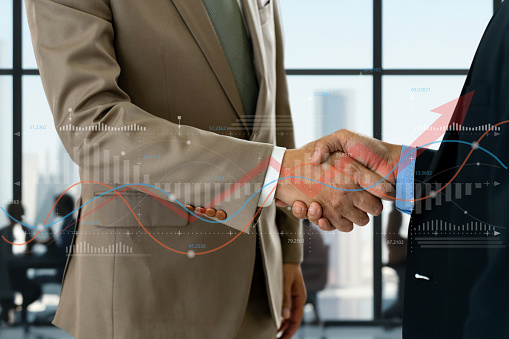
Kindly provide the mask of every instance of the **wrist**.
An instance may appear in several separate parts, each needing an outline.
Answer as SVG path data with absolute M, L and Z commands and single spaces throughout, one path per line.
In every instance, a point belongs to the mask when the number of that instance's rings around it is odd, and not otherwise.
M 281 165 L 281 169 L 278 184 L 275 193 L 275 198 L 283 202 L 288 205 L 290 205 L 294 202 L 290 200 L 290 193 L 288 187 L 289 180 L 282 178 L 286 177 L 290 169 L 294 166 L 296 154 L 297 149 L 287 149 L 283 157 Z
M 295 182 L 296 179 L 289 178 L 287 177 L 300 176 L 308 177 L 310 173 L 306 173 L 302 166 L 311 155 L 311 151 L 301 148 L 297 149 L 287 149 L 282 160 L 282 164 L 278 184 L 275 193 L 275 198 L 280 200 L 286 204 L 291 206 L 295 200 L 299 200 L 304 201 L 307 197 L 296 187 Z M 309 157 L 307 155 L 309 152 Z
M 389 178 L 391 183 L 395 185 L 397 178 L 399 162 L 401 157 L 402 145 L 401 145 L 386 143 L 388 159 L 387 159 L 389 164 L 390 164 L 393 169 L 392 174 Z

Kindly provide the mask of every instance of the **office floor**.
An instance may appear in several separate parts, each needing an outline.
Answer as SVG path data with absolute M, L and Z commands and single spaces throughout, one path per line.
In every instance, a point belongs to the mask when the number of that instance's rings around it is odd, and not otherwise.
M 304 326 L 300 330 L 294 338 L 297 339 L 402 339 L 402 334 L 401 327 L 388 330 L 380 327 L 351 327 L 347 326 L 335 327 L 330 327 L 323 331 L 314 326 Z
M 397 328 L 388 330 L 378 327 L 332 327 L 323 332 L 318 328 L 314 326 L 306 326 L 301 329 L 294 338 L 297 339 L 401 339 L 401 328 Z M 73 337 L 62 331 L 56 328 L 46 327 L 33 327 L 28 334 L 24 334 L 22 328 L 0 328 L 0 338 L 5 339 L 72 339 Z

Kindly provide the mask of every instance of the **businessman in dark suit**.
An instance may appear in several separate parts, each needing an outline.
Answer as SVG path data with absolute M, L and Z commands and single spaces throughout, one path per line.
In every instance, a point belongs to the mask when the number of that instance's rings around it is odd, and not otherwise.
M 509 5 L 504 2 L 491 20 L 480 43 L 459 100 L 440 148 L 437 152 L 421 149 L 417 150 L 389 144 L 345 130 L 327 136 L 315 142 L 316 162 L 324 160 L 333 151 L 344 151 L 381 176 L 387 175 L 396 185 L 396 204 L 400 210 L 412 213 L 409 231 L 403 332 L 404 338 L 467 339 L 481 338 L 488 339 L 509 338 L 509 250 L 507 246 L 509 189 L 508 170 L 503 167 L 509 164 L 509 35 Z M 313 220 L 324 230 L 333 230 L 326 219 L 316 215 Z M 431 238 L 436 242 L 424 246 L 421 238 Z M 302 218 L 307 216 L 303 213 L 293 213 Z M 403 157 L 398 168 L 392 169 Z M 483 149 L 498 157 L 498 161 Z
M 475 190 L 472 195 L 457 200 L 459 207 L 446 203 L 439 204 L 436 199 L 431 199 L 431 209 L 414 210 L 410 226 L 404 321 L 404 337 L 409 338 L 509 338 L 509 263 L 508 258 L 509 250 L 506 245 L 509 216 L 506 209 L 509 202 L 509 172 L 486 153 L 476 149 L 481 146 L 497 156 L 505 165 L 509 164 L 509 123 L 502 122 L 509 120 L 509 6 L 504 2 L 489 24 L 480 43 L 462 91 L 462 96 L 475 91 L 462 126 L 474 127 L 502 123 L 475 144 L 485 131 L 465 132 L 448 132 L 443 139 L 473 142 L 472 146 L 452 142 L 444 143 L 431 159 L 429 151 L 416 158 L 416 173 L 432 174 L 414 178 L 418 181 L 432 183 L 415 196 L 425 196 L 439 184 L 447 183 L 471 152 L 465 165 L 454 180 L 455 183 L 482 183 L 482 189 Z M 460 236 L 466 239 L 479 237 L 481 227 L 483 236 L 491 240 L 481 240 L 479 247 L 469 244 L 463 248 L 426 249 L 417 247 L 416 237 L 423 234 L 417 228 L 434 220 L 456 224 L 457 231 L 443 232 L 441 236 L 453 239 Z M 452 120 L 459 121 L 464 109 L 457 107 Z M 428 276 L 430 280 L 416 279 L 415 273 Z M 469 231 L 459 231 L 460 226 L 466 227 L 470 223 Z M 499 245 L 485 245 L 490 241 L 503 242 Z

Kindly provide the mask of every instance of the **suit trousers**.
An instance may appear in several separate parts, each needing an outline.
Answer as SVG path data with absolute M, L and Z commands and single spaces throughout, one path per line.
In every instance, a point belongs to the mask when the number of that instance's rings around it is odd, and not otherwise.
M 240 329 L 236 336 L 236 339 L 265 339 L 276 338 L 277 330 L 275 322 L 271 315 L 268 298 L 263 264 L 261 255 L 259 239 L 257 235 L 256 255 L 253 276 L 248 303 L 247 307 Z

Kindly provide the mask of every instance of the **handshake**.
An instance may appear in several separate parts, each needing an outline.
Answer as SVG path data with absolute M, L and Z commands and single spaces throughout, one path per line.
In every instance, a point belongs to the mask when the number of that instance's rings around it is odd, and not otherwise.
M 279 207 L 292 205 L 293 215 L 301 219 L 306 218 L 326 231 L 338 230 L 348 232 L 352 230 L 354 224 L 364 226 L 369 222 L 368 214 L 379 215 L 383 207 L 380 199 L 388 200 L 395 197 L 395 185 L 402 146 L 387 143 L 347 130 L 340 130 L 298 149 L 287 150 L 283 159 L 280 175 L 280 179 L 275 192 L 276 203 Z

